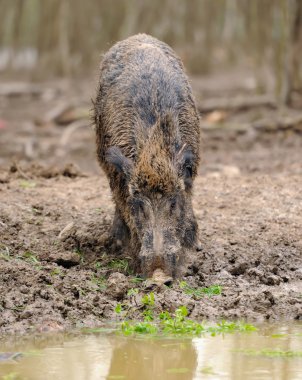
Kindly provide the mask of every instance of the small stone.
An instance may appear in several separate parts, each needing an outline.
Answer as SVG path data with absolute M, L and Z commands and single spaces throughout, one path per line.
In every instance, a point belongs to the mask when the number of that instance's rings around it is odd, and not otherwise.
M 218 165 L 218 164 L 211 167 L 212 170 L 209 174 L 208 172 L 208 176 L 215 178 L 220 178 L 221 176 L 230 177 L 238 177 L 240 174 L 240 170 L 237 166 L 223 165 Z
M 33 311 L 31 310 L 25 310 L 21 313 L 19 318 L 22 319 L 26 319 L 26 320 L 33 316 Z
M 20 288 L 20 292 L 23 294 L 28 294 L 30 290 L 26 285 L 22 285 Z
M 223 166 L 222 169 L 222 174 L 228 177 L 236 177 L 240 175 L 240 169 L 238 167 L 234 166 Z
M 219 278 L 224 279 L 232 279 L 232 277 L 230 273 L 226 270 L 221 270 L 220 275 L 219 273 Z
M 49 294 L 48 290 L 42 289 L 40 291 L 40 297 L 46 300 L 50 299 L 49 298 Z
M 273 285 L 279 285 L 281 281 L 280 277 L 279 277 L 275 275 L 271 275 L 267 277 L 263 276 L 261 279 L 264 284 L 272 286 Z
M 113 297 L 113 298 L 118 300 L 122 299 L 127 292 L 129 288 L 129 283 L 128 279 L 124 274 L 117 272 L 115 272 L 110 275 L 107 281 L 107 283 L 106 294 Z
M 275 304 L 275 300 L 273 295 L 272 293 L 268 291 L 264 291 L 264 296 L 265 294 L 266 299 L 268 299 L 272 306 L 273 305 Z
M 296 269 L 294 273 L 295 273 L 296 277 L 300 280 L 302 280 L 302 268 L 297 268 L 299 269 Z
M 255 277 L 259 277 L 259 278 L 263 276 L 263 272 L 260 270 L 256 268 L 250 268 L 247 272 L 248 275 Z
M 8 183 L 9 181 L 9 177 L 7 173 L 0 173 L 0 183 L 5 184 L 3 183 Z
M 76 232 L 76 228 L 75 227 L 74 222 L 69 222 L 71 223 L 67 224 L 59 234 L 58 237 L 59 240 L 64 241 L 71 236 Z
M 73 178 L 80 177 L 84 176 L 77 165 L 70 163 L 71 164 L 67 164 L 62 171 L 62 174 L 63 176 Z
M 231 274 L 235 276 L 242 275 L 247 270 L 248 266 L 248 264 L 246 263 L 240 263 L 233 267 L 230 271 Z

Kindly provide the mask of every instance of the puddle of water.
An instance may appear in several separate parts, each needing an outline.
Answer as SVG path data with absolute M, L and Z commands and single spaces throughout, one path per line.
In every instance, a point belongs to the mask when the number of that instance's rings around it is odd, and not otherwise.
M 0 354 L 0 380 L 90 380 L 112 379 L 145 380 L 162 379 L 197 380 L 201 379 L 262 380 L 302 380 L 302 356 L 292 357 L 269 357 L 263 354 L 265 349 L 298 352 L 302 353 L 302 323 L 298 322 L 288 325 L 270 325 L 260 326 L 259 332 L 230 334 L 222 336 L 187 339 L 157 338 L 138 338 L 126 337 L 114 334 L 50 335 L 6 341 L 0 341 L 0 352 L 24 352 L 23 356 L 9 359 Z

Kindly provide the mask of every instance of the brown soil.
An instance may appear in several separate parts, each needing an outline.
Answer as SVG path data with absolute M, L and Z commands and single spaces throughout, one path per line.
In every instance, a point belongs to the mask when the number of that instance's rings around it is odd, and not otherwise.
M 130 271 L 131 258 L 109 255 L 106 244 L 113 213 L 113 206 L 106 178 L 98 169 L 94 155 L 94 137 L 91 128 L 80 128 L 71 136 L 67 147 L 58 147 L 58 142 L 63 132 L 63 126 L 39 127 L 31 123 L 25 128 L 19 114 L 5 114 L 6 127 L 1 130 L 0 197 L 0 333 L 23 332 L 35 327 L 42 331 L 84 325 L 92 326 L 113 318 L 115 305 L 119 302 L 134 306 L 129 313 L 133 318 L 142 293 L 150 291 L 150 285 L 137 279 Z M 195 287 L 206 287 L 217 283 L 223 287 L 222 295 L 197 299 L 184 293 L 177 281 L 170 288 L 163 286 L 154 288 L 157 309 L 174 310 L 177 306 L 186 305 L 192 318 L 200 319 L 204 318 L 291 319 L 302 319 L 302 165 L 302 135 L 294 132 L 257 133 L 253 130 L 243 133 L 231 129 L 215 128 L 204 133 L 203 158 L 200 174 L 195 183 L 194 208 L 198 219 L 203 250 L 197 253 L 183 280 Z M 131 288 L 139 288 L 139 295 L 129 297 L 126 292 Z M 16 107 L 16 100 L 10 100 L 9 107 Z M 31 106 L 33 111 L 38 107 L 37 99 Z M 34 138 L 33 147 L 25 145 Z M 17 158 L 17 163 L 10 163 L 13 156 Z M 75 162 L 79 168 L 66 163 Z

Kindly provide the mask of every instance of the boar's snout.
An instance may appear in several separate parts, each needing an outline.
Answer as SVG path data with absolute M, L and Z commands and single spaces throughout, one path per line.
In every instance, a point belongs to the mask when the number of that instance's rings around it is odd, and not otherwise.
M 156 228 L 144 234 L 141 250 L 139 256 L 141 271 L 147 277 L 152 277 L 154 271 L 160 269 L 168 276 L 174 277 L 177 275 L 177 271 L 180 260 L 183 255 L 183 249 L 181 246 L 180 241 L 176 238 L 176 234 L 172 234 L 171 231 L 158 228 Z

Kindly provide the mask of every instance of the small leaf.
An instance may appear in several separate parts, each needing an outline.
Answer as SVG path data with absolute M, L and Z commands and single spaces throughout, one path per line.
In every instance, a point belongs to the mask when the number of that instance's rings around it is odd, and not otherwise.
M 115 308 L 116 309 L 114 309 L 116 314 L 120 314 L 122 311 L 122 304 L 118 303 Z

